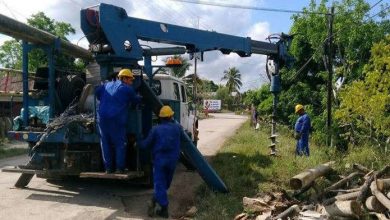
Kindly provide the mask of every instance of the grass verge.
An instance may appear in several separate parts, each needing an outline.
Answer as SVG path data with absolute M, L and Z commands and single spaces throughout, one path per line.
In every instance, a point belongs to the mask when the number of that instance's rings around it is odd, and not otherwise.
M 359 163 L 373 169 L 378 169 L 389 163 L 389 153 L 385 154 L 380 149 L 370 146 L 355 148 L 344 154 L 335 151 L 324 146 L 318 146 L 310 143 L 311 157 L 295 157 L 295 141 L 291 136 L 289 130 L 282 128 L 279 130 L 280 136 L 276 139 L 279 141 L 278 145 L 279 157 L 272 157 L 268 156 L 269 152 L 268 146 L 270 143 L 270 127 L 263 125 L 259 131 L 254 131 L 247 122 L 239 129 L 235 136 L 231 137 L 224 145 L 224 146 L 212 160 L 212 165 L 228 187 L 230 192 L 226 194 L 212 192 L 205 184 L 201 185 L 197 191 L 197 204 L 199 211 L 195 219 L 233 219 L 235 216 L 243 211 L 242 200 L 243 196 L 252 197 L 261 192 L 268 192 L 280 189 L 290 190 L 288 183 L 290 178 L 307 168 L 315 167 L 319 164 L 332 160 L 336 161 L 335 169 L 343 172 L 351 167 L 353 163 Z
M 10 148 L 8 149 L 0 148 L 0 159 L 1 159 L 5 158 L 19 155 L 26 154 L 28 153 L 28 149 L 18 148 Z

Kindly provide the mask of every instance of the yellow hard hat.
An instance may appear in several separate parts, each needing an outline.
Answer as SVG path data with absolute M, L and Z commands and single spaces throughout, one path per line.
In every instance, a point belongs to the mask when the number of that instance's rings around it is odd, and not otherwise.
M 174 113 L 170 106 L 166 105 L 162 107 L 159 114 L 159 117 L 163 118 L 170 117 L 174 115 Z
M 300 104 L 297 104 L 295 107 L 295 113 L 298 113 L 298 111 L 301 111 L 299 110 L 304 109 L 304 106 Z
M 132 71 L 129 69 L 123 69 L 119 72 L 118 76 L 119 78 L 124 77 L 128 77 L 134 79 L 134 77 Z

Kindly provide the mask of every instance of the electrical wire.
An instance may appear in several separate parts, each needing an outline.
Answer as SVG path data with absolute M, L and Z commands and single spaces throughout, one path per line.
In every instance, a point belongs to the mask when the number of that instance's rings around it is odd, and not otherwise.
M 369 11 L 381 2 L 384 0 L 380 0 L 374 4 L 370 7 Z
M 3 0 L 1 0 L 2 4 L 6 7 L 15 20 L 17 20 L 16 16 L 14 14 Z
M 335 32 L 330 36 L 325 38 L 322 42 L 315 50 L 313 54 L 301 67 L 293 76 L 287 79 L 287 81 L 293 80 L 297 79 L 296 78 L 302 71 L 310 62 L 314 57 L 318 51 L 319 49 L 323 48 L 324 44 L 325 43 L 326 43 L 329 38 L 332 38 L 336 36 L 341 30 Z M 366 22 L 374 17 L 375 17 L 386 10 L 390 8 L 390 6 L 389 6 L 385 8 L 381 10 L 381 11 L 365 20 L 362 22 Z M 368 11 L 365 13 L 367 13 L 372 9 L 383 0 L 379 0 L 379 1 L 372 5 Z
M 371 19 L 386 11 L 388 9 L 390 9 L 390 5 L 380 11 L 374 15 L 369 17 L 369 19 Z
M 245 6 L 240 5 L 230 4 L 221 3 L 204 1 L 200 0 L 196 1 L 184 0 L 171 0 L 169 1 L 183 2 L 192 4 L 207 5 L 219 7 L 231 8 L 240 9 L 255 10 L 264 11 L 275 12 L 290 13 L 309 14 L 318 14 L 327 15 L 330 13 L 313 12 L 309 12 L 293 10 L 281 9 L 265 8 L 261 7 Z

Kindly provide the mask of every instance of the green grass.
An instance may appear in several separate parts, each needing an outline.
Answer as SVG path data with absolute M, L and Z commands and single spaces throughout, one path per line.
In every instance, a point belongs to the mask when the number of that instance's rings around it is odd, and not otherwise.
M 270 128 L 262 124 L 260 131 L 254 131 L 247 122 L 239 129 L 235 136 L 231 137 L 224 145 L 224 146 L 212 160 L 212 165 L 228 187 L 230 192 L 227 194 L 215 193 L 210 190 L 203 184 L 197 191 L 197 205 L 199 209 L 196 219 L 233 219 L 235 215 L 243 212 L 242 201 L 243 196 L 251 197 L 255 197 L 257 193 L 275 191 L 281 189 L 290 190 L 288 183 L 290 178 L 307 168 L 314 167 L 322 163 L 332 160 L 336 161 L 335 169 L 341 172 L 346 171 L 354 163 L 360 163 L 370 168 L 378 169 L 388 163 L 389 153 L 385 154 L 378 149 L 373 147 L 363 147 L 352 149 L 346 154 L 342 154 L 335 151 L 324 146 L 317 146 L 310 143 L 311 157 L 295 157 L 295 141 L 291 136 L 291 131 L 280 127 L 280 135 L 277 139 L 279 142 L 277 146 L 279 157 L 274 157 L 268 156 L 270 140 Z
M 18 148 L 10 148 L 8 149 L 0 148 L 0 159 L 1 159 L 5 158 L 19 155 L 26 154 L 28 153 L 28 149 Z

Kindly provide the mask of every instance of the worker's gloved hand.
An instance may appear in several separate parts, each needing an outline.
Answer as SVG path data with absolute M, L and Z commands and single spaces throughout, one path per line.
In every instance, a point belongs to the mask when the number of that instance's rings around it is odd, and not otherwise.
M 301 133 L 295 132 L 294 137 L 297 141 L 298 140 L 301 138 Z

